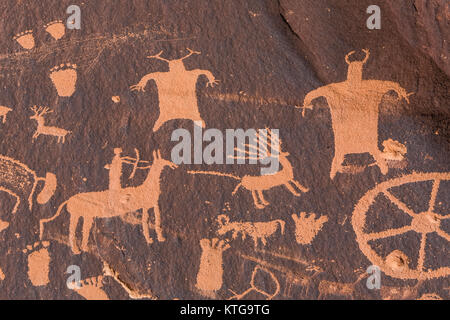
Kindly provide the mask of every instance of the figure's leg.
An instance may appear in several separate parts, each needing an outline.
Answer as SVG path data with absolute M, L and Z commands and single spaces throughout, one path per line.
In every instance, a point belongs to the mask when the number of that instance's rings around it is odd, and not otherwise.
M 155 229 L 157 236 L 157 238 L 159 242 L 163 242 L 166 240 L 163 235 L 162 233 L 161 222 L 160 212 L 158 204 L 157 203 L 154 207 L 155 221 Z
M 79 219 L 79 216 L 72 214 L 70 215 L 69 230 L 69 244 L 74 254 L 79 254 L 80 252 L 77 246 L 75 237 L 76 235 L 76 231 Z
M 148 244 L 149 244 L 153 243 L 153 239 L 150 237 L 149 232 L 149 219 L 148 208 L 143 208 L 142 217 L 142 227 L 144 236 Z
M 300 196 L 300 193 L 296 192 L 292 186 L 291 186 L 289 182 L 288 182 L 284 184 L 289 191 L 295 196 Z
M 91 217 L 83 217 L 82 239 L 81 249 L 85 252 L 88 252 L 88 244 L 90 233 L 93 223 L 94 219 Z
M 341 168 L 341 166 L 345 158 L 345 155 L 336 151 L 335 150 L 335 155 L 333 160 L 332 163 L 330 174 L 330 178 L 333 180 L 337 172 L 340 172 Z

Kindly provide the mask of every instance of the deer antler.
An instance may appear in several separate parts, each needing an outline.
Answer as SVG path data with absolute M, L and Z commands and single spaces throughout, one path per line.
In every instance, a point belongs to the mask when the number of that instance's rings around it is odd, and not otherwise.
M 51 110 L 47 107 L 43 107 L 42 110 L 39 115 L 44 116 L 42 115 L 48 114 L 53 112 L 53 110 Z
M 167 62 L 170 62 L 170 60 L 166 59 L 161 57 L 161 55 L 163 52 L 164 51 L 160 51 L 157 55 L 147 56 L 147 58 L 153 58 Z
M 189 54 L 188 54 L 184 57 L 179 60 L 183 60 L 189 57 L 194 54 L 201 54 L 201 52 L 195 51 L 189 48 L 185 48 L 189 51 Z

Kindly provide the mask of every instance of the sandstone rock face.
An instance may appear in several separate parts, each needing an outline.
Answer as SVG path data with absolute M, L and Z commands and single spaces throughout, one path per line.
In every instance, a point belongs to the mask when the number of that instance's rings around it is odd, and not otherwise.
M 75 3 L 80 8 L 81 30 L 66 11 L 73 1 L 11 1 L 2 2 L 0 69 L 0 200 L 3 208 L 0 214 L 0 299 L 416 299 L 430 297 L 449 298 L 450 208 L 449 3 L 443 0 L 376 1 L 381 13 L 381 29 L 367 29 L 369 0 L 343 0 L 156 1 L 87 1 Z M 228 136 L 231 130 L 247 130 L 247 141 Z M 234 158 L 224 153 L 228 144 L 237 149 Z M 382 289 L 372 289 L 378 278 Z M 247 158 L 242 165 L 235 158 Z

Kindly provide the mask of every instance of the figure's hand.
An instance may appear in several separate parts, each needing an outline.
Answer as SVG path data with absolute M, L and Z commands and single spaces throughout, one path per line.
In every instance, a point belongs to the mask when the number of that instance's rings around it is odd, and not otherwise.
M 139 83 L 130 87 L 131 91 L 145 92 L 145 84 L 144 84 L 140 82 Z
M 302 109 L 302 117 L 304 117 L 306 112 L 306 109 L 313 110 L 313 105 L 311 104 L 307 104 L 303 106 L 295 106 L 295 108 L 300 109 Z
M 210 79 L 207 84 L 206 86 L 209 87 L 213 87 L 219 84 L 220 81 L 215 79 L 215 78 L 211 79 Z

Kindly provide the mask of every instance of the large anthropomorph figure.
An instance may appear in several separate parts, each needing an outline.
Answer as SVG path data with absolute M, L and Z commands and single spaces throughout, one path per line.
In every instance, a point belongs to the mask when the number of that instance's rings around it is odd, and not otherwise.
M 331 180 L 335 177 L 336 173 L 341 171 L 345 155 L 349 154 L 370 153 L 374 158 L 383 175 L 388 173 L 388 167 L 386 161 L 383 157 L 378 145 L 378 122 L 379 106 L 384 95 L 390 91 L 394 91 L 409 103 L 408 95 L 405 89 L 395 82 L 375 80 L 362 80 L 363 67 L 369 58 L 370 52 L 367 50 L 363 50 L 367 56 L 361 61 L 350 61 L 350 57 L 354 52 L 350 52 L 345 59 L 348 65 L 348 71 L 347 80 L 343 82 L 330 84 L 319 88 L 308 93 L 304 100 L 304 108 L 312 109 L 312 101 L 317 98 L 321 97 L 325 97 L 330 108 L 335 142 L 335 152 L 331 167 L 330 176 Z
M 208 78 L 207 86 L 213 87 L 218 82 L 210 71 L 197 69 L 191 70 L 186 70 L 183 60 L 189 57 L 193 54 L 200 54 L 200 52 L 192 51 L 191 49 L 187 49 L 190 53 L 181 59 L 173 60 L 168 60 L 161 57 L 162 51 L 158 54 L 146 58 L 155 58 L 167 62 L 169 66 L 169 72 L 158 72 L 147 74 L 140 80 L 138 84 L 131 86 L 131 91 L 140 91 L 145 92 L 145 88 L 149 80 L 155 80 L 158 89 L 158 93 L 160 114 L 153 128 L 154 132 L 158 130 L 166 121 L 177 119 L 188 119 L 201 122 L 203 128 L 205 124 L 199 113 L 196 92 L 196 85 L 199 77 L 203 75 Z

